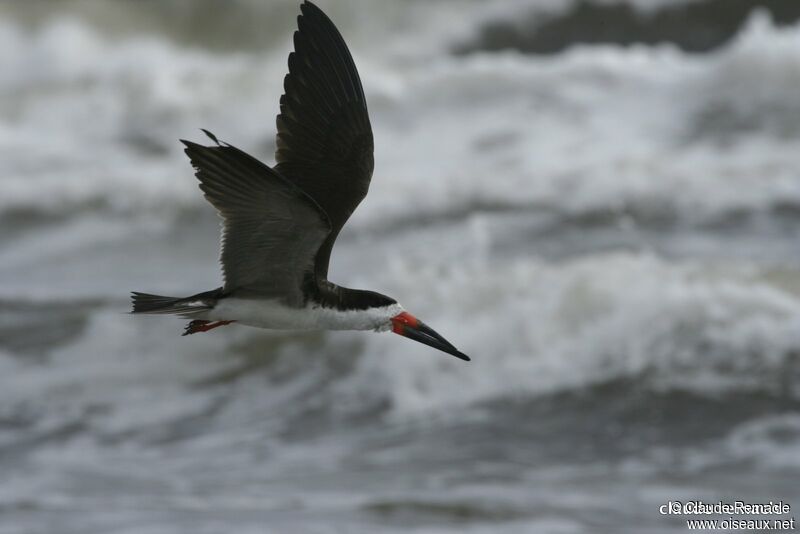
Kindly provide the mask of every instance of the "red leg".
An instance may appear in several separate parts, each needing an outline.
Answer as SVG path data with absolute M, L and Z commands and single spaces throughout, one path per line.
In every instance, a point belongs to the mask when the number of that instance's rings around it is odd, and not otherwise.
M 225 320 L 214 322 L 203 320 L 192 320 L 186 327 L 183 336 L 193 334 L 199 332 L 205 332 L 217 327 L 227 325 L 236 322 L 231 320 Z

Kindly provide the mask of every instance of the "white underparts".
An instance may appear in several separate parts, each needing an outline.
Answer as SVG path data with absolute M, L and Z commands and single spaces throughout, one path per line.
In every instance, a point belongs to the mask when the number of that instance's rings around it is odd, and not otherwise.
M 392 328 L 391 319 L 403 311 L 402 305 L 396 304 L 385 307 L 343 311 L 333 308 L 326 308 L 319 306 L 310 306 L 303 308 L 290 308 L 275 300 L 242 299 L 230 297 L 220 300 L 213 310 L 209 311 L 207 315 L 209 320 L 232 320 L 246 325 L 270 329 L 315 330 L 364 330 L 387 331 Z

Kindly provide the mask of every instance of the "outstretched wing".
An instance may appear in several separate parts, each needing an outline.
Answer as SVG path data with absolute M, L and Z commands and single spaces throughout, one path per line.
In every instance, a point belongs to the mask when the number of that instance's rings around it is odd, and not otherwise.
M 223 218 L 220 259 L 225 279 L 224 291 L 244 290 L 282 299 L 288 304 L 299 306 L 303 305 L 302 286 L 306 275 L 313 273 L 315 255 L 330 232 L 331 227 L 326 214 L 313 200 L 295 185 L 261 162 L 233 146 L 225 144 L 209 147 L 182 140 L 186 147 L 185 151 L 195 168 L 201 189 Z
M 326 278 L 330 252 L 339 231 L 368 191 L 373 169 L 373 138 L 366 102 L 358 73 L 344 40 L 330 19 L 312 3 L 306 1 L 301 7 L 302 14 L 298 18 L 298 29 L 294 35 L 295 51 L 289 55 L 289 71 L 284 81 L 285 92 L 280 101 L 280 113 L 277 118 L 277 171 L 291 180 L 318 203 L 330 218 L 332 231 L 319 252 L 316 268 L 317 275 Z

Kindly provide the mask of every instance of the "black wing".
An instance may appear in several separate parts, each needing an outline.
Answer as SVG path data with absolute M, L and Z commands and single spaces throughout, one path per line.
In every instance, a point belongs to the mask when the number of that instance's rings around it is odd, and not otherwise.
M 373 137 L 365 98 L 357 70 L 344 40 L 330 19 L 312 3 L 306 1 L 301 7 L 302 15 L 298 16 L 298 29 L 294 35 L 295 51 L 289 55 L 289 71 L 284 81 L 285 92 L 280 101 L 281 111 L 277 118 L 277 171 L 291 180 L 318 203 L 330 218 L 332 230 L 316 257 L 316 275 L 326 279 L 331 249 L 339 231 L 367 193 L 374 165 L 373 152 Z
M 314 201 L 294 184 L 251 156 L 228 144 L 208 147 L 183 140 L 205 196 L 218 211 L 223 219 L 220 259 L 225 279 L 224 290 L 230 292 L 243 290 L 281 299 L 290 305 L 303 306 L 302 288 L 307 275 L 313 274 L 316 253 L 330 232 L 330 224 L 326 215 Z

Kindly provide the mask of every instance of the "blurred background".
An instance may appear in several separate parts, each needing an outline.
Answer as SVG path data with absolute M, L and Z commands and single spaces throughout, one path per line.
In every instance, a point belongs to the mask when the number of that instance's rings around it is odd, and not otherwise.
M 684 518 L 658 514 L 668 500 L 785 501 L 800 511 L 800 3 L 795 0 L 593 1 L 536 0 L 318 0 L 346 37 L 361 73 L 375 132 L 376 168 L 371 192 L 341 235 L 332 260 L 332 281 L 391 294 L 474 358 L 470 365 L 393 335 L 273 332 L 235 326 L 185 338 L 179 318 L 128 316 L 130 290 L 182 295 L 218 287 L 218 219 L 200 193 L 178 138 L 203 142 L 202 127 L 272 164 L 277 109 L 299 1 L 3 1 L 0 14 L 0 533 L 73 534 L 476 532 L 485 533 L 684 532 Z

